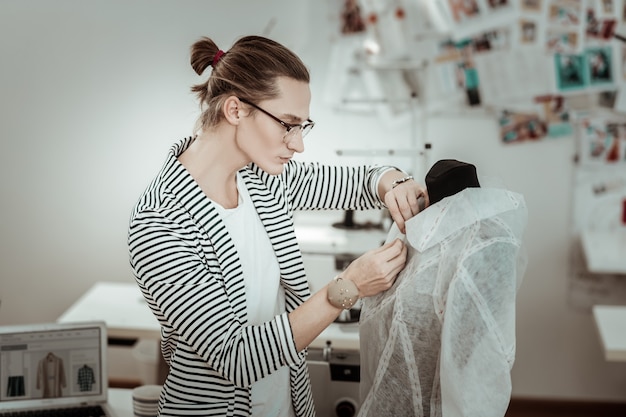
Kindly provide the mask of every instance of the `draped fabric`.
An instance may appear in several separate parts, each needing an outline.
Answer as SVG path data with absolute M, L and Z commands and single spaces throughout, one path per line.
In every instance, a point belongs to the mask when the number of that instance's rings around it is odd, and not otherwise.
M 395 225 L 389 233 L 388 240 L 398 237 L 405 239 L 409 246 L 408 262 L 391 289 L 381 294 L 363 300 L 360 324 L 361 366 L 361 417 L 395 416 L 444 417 L 504 417 L 510 398 L 511 388 L 510 373 L 515 357 L 515 297 L 525 269 L 526 259 L 521 239 L 528 219 L 524 198 L 517 193 L 495 188 L 468 188 L 431 206 L 406 223 L 407 236 L 402 235 Z

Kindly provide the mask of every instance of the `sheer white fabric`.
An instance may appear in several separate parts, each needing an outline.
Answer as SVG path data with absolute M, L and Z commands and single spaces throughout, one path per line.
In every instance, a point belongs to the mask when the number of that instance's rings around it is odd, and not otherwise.
M 394 224 L 388 236 L 388 241 L 397 237 L 408 240 L 409 260 L 393 287 L 384 293 L 363 300 L 360 324 L 361 372 L 361 408 L 358 416 L 497 417 L 504 416 L 509 403 L 511 390 L 510 372 L 515 356 L 515 299 L 526 265 L 526 257 L 522 245 L 522 237 L 527 221 L 527 212 L 523 196 L 503 189 L 489 188 L 468 188 L 431 206 L 407 222 L 407 236 L 402 235 Z

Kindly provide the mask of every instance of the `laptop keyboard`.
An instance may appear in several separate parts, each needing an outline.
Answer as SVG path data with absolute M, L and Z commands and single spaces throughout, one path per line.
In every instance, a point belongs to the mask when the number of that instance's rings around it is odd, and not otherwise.
M 86 406 L 82 407 L 74 407 L 68 408 L 48 409 L 0 413 L 0 417 L 106 417 L 106 414 L 101 406 Z

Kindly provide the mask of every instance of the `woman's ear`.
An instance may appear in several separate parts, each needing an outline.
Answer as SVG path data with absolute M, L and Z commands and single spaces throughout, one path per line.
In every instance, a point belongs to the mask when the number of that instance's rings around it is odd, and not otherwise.
M 222 106 L 222 110 L 224 114 L 226 119 L 230 124 L 235 125 L 239 125 L 240 116 L 246 116 L 242 112 L 241 103 L 237 97 L 233 95 L 227 98 L 224 102 Z

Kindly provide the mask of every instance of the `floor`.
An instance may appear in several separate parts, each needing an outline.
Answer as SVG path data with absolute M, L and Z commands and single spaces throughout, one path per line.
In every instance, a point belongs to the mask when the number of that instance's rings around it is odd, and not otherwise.
M 601 403 L 553 401 L 525 400 L 513 399 L 505 416 L 506 417 L 626 417 L 626 403 Z

